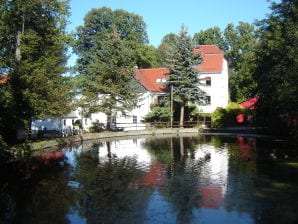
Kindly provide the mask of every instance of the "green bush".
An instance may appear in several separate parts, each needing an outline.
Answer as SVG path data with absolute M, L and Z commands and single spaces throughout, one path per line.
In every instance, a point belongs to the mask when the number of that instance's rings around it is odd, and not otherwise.
M 242 113 L 242 114 L 246 114 L 245 110 L 237 103 L 229 103 L 229 104 L 226 109 L 222 108 L 217 108 L 211 116 L 212 123 L 212 127 L 217 127 L 232 126 L 239 125 L 236 121 L 237 114 L 238 115 Z
M 227 120 L 228 115 L 226 109 L 222 108 L 218 107 L 220 108 L 217 108 L 211 116 L 211 121 L 212 127 L 220 127 L 225 126 L 225 124 Z
M 148 122 L 169 122 L 171 117 L 171 112 L 169 108 L 167 107 L 154 107 L 152 111 L 147 114 L 143 119 L 143 121 Z
M 101 132 L 105 130 L 105 126 L 102 122 L 101 124 L 98 120 L 94 122 L 93 122 L 91 127 L 89 128 L 89 132 L 94 133 L 96 133 Z

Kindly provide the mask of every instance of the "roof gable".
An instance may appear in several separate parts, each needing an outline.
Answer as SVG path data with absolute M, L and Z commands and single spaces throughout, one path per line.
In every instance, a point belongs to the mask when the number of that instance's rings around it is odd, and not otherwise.
M 194 49 L 194 53 L 200 53 L 202 58 L 203 59 L 201 64 L 195 67 L 202 73 L 219 73 L 222 71 L 223 67 L 223 63 L 224 55 L 222 51 L 215 45 L 199 45 Z
M 155 68 L 153 69 L 142 69 L 138 70 L 137 74 L 136 74 L 135 78 L 141 82 L 141 83 L 147 90 L 155 92 L 164 92 L 166 88 L 163 82 L 159 82 L 159 80 L 163 80 L 167 78 L 167 74 L 169 73 L 169 69 L 165 68 Z

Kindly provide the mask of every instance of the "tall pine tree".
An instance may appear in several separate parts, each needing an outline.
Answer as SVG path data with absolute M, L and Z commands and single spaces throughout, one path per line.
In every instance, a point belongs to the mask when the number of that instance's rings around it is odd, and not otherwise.
M 183 127 L 184 119 L 184 111 L 186 103 L 196 103 L 200 104 L 203 103 L 205 94 L 200 88 L 200 81 L 198 75 L 198 70 L 194 66 L 200 64 L 200 55 L 194 53 L 194 48 L 195 46 L 190 36 L 188 36 L 186 28 L 182 25 L 179 35 L 176 37 L 174 45 L 173 50 L 170 54 L 169 62 L 168 67 L 170 71 L 168 76 L 167 85 L 174 90 L 173 91 L 174 100 L 179 103 L 180 107 L 180 119 L 179 123 L 180 127 Z

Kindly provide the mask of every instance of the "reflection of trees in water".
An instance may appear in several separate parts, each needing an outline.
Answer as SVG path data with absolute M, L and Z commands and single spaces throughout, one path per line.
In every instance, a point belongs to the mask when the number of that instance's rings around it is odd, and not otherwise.
M 227 192 L 225 198 L 225 206 L 228 211 L 239 211 L 248 213 L 253 214 L 255 208 L 255 204 L 250 202 L 254 201 L 253 200 L 256 189 L 255 182 L 257 179 L 256 163 L 255 162 L 256 157 L 255 148 L 245 148 L 249 146 L 245 144 L 244 145 L 242 137 L 239 142 L 234 140 L 236 138 L 225 138 L 226 146 L 229 156 L 229 170 Z M 243 150 L 248 150 L 244 155 Z M 248 152 L 250 152 L 249 156 Z
M 65 216 L 68 211 L 69 206 L 73 205 L 72 191 L 67 185 L 68 180 L 67 171 L 68 167 L 66 163 L 59 160 L 52 159 L 51 161 L 45 161 L 41 159 L 31 158 L 29 159 L 21 160 L 0 166 L 0 223 L 69 223 Z
M 178 223 L 191 223 L 193 207 L 196 205 L 196 201 L 200 198 L 200 194 L 198 186 L 199 185 L 198 180 L 200 169 L 192 169 L 195 165 L 194 156 L 195 147 L 197 142 L 193 143 L 191 138 L 183 138 L 181 137 L 172 139 L 173 143 L 171 144 L 172 146 L 173 158 L 171 164 L 170 163 L 171 170 L 167 179 L 167 190 L 162 193 L 168 197 L 173 204 L 178 213 L 176 218 Z
M 146 205 L 150 195 L 152 193 L 150 189 L 138 185 L 141 176 L 141 172 L 138 168 L 137 162 L 135 158 L 126 157 L 122 158 L 117 158 L 117 156 L 108 156 L 108 160 L 99 161 L 93 152 L 87 152 L 82 154 L 77 159 L 78 166 L 74 174 L 75 180 L 79 182 L 81 187 L 79 196 L 77 209 L 82 216 L 86 218 L 88 223 L 142 223 L 143 218 Z M 107 150 L 110 150 L 107 144 Z
M 178 223 L 190 223 L 192 218 L 192 209 L 197 205 L 197 201 L 200 199 L 199 184 L 200 169 L 197 169 L 209 160 L 202 157 L 202 160 L 195 160 L 195 156 L 194 156 L 197 145 L 200 140 L 199 138 L 181 137 L 175 137 L 173 138 L 153 138 L 147 139 L 143 145 L 159 162 L 167 166 L 167 176 L 165 182 L 166 187 L 159 188 L 160 193 L 170 201 L 177 212 L 176 219 Z
M 298 219 L 297 209 L 298 211 L 298 190 L 297 143 L 291 143 L 287 141 L 269 141 L 265 139 L 262 140 L 258 139 L 257 144 L 258 153 L 256 159 L 256 167 L 258 174 L 263 177 L 261 181 L 255 182 L 256 187 L 255 200 L 259 206 L 259 210 L 255 210 L 255 217 L 259 217 L 260 223 L 274 223 L 278 220 L 283 220 L 283 223 L 297 223 Z

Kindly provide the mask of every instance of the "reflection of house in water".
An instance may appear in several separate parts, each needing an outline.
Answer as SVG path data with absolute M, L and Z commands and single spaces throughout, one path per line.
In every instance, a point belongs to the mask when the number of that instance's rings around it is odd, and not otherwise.
M 237 138 L 236 138 L 239 145 L 240 155 L 242 159 L 246 160 L 250 160 L 252 152 L 255 149 L 256 145 L 255 138 L 248 138 L 241 136 L 237 136 Z
M 165 183 L 165 170 L 164 166 L 160 163 L 158 162 L 154 162 L 156 163 L 151 164 L 148 171 L 143 175 L 141 182 L 142 185 L 149 186 L 163 186 Z
M 127 157 L 134 158 L 136 159 L 139 165 L 142 170 L 147 170 L 149 165 L 151 164 L 151 157 L 147 150 L 143 148 L 142 147 L 142 141 L 144 141 L 144 139 L 140 139 L 136 140 L 132 139 L 131 139 L 126 140 L 112 141 L 106 143 L 99 146 L 98 155 L 99 160 L 102 161 L 107 160 L 110 156 L 118 158 L 123 158 Z
M 38 170 L 40 167 L 40 165 L 44 165 L 48 166 L 49 165 L 53 165 L 58 164 L 56 163 L 62 164 L 65 158 L 65 156 L 63 152 L 61 151 L 52 151 L 54 152 L 49 152 L 43 153 L 35 157 L 34 156 L 34 161 L 35 161 L 32 166 L 32 170 Z
M 227 150 L 222 148 L 220 149 L 214 147 L 210 145 L 205 145 L 204 143 L 203 148 L 198 148 L 195 153 L 195 160 L 199 163 L 200 169 L 200 184 L 199 188 L 201 195 L 200 200 L 197 205 L 204 208 L 218 208 L 222 205 L 227 189 L 228 167 L 228 155 Z

